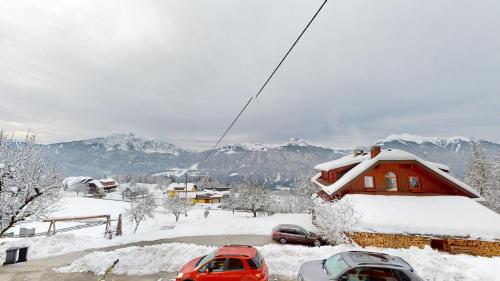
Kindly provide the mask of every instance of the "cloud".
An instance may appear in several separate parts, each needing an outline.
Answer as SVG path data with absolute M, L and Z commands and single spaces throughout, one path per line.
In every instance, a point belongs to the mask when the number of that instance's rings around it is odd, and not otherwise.
M 250 96 L 254 95 L 322 1 L 245 1 L 241 0 L 193 1 L 8 1 L 0 2 L 0 127 L 10 131 L 36 130 L 42 141 L 49 142 L 99 136 L 114 132 L 135 132 L 140 135 L 156 137 L 182 145 L 202 148 L 211 146 Z M 372 142 L 392 133 L 405 132 L 429 135 L 463 135 L 500 141 L 498 126 L 500 55 L 500 20 L 497 15 L 500 8 L 498 1 L 445 1 L 433 2 L 384 0 L 375 2 L 355 1 L 330 1 L 263 93 L 251 106 L 228 137 L 226 143 L 243 141 L 280 142 L 293 135 L 328 144 L 347 145 Z

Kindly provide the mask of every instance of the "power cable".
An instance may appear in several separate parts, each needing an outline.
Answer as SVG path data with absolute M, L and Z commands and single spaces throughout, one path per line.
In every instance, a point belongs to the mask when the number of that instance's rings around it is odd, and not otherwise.
M 235 124 L 243 113 L 247 108 L 252 101 L 258 97 L 277 71 L 293 49 L 297 44 L 303 35 L 315 19 L 327 2 L 329 0 L 325 0 L 313 16 L 297 38 L 288 50 L 284 56 L 268 78 L 265 82 L 261 87 L 255 96 L 250 98 L 243 107 L 234 119 L 212 148 L 207 154 L 201 162 L 196 165 L 198 166 L 202 164 L 211 156 L 213 152 Z M 191 167 L 186 173 L 192 169 Z

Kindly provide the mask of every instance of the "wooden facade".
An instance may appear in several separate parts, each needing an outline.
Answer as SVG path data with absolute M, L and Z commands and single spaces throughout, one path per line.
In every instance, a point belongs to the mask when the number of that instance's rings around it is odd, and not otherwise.
M 414 161 L 402 161 L 392 162 L 380 161 L 374 166 L 368 169 L 363 173 L 345 186 L 336 194 L 342 196 L 349 193 L 354 194 L 365 194 L 373 193 L 389 195 L 458 195 L 471 197 L 468 193 L 458 187 L 453 183 L 437 175 L 431 170 Z M 396 182 L 396 188 L 388 189 L 387 179 L 390 173 L 394 173 Z M 373 187 L 365 187 L 365 176 L 372 177 L 373 181 Z M 410 179 L 415 180 L 416 177 L 417 187 L 410 187 Z
M 347 183 L 334 194 L 319 194 L 323 199 L 336 197 L 340 198 L 347 194 L 368 194 L 391 195 L 412 195 L 416 196 L 423 195 L 457 195 L 471 197 L 477 197 L 456 184 L 439 175 L 427 167 L 416 161 L 412 160 L 397 160 L 386 161 L 382 160 L 377 162 L 372 166 L 367 168 L 364 172 Z M 357 164 L 353 164 L 328 171 L 321 171 L 321 176 L 316 180 L 323 185 L 330 185 L 334 183 Z M 388 181 L 394 181 L 395 188 L 389 188 Z M 372 177 L 368 181 L 372 185 L 365 183 L 365 177 Z M 411 186 L 410 180 L 414 184 Z

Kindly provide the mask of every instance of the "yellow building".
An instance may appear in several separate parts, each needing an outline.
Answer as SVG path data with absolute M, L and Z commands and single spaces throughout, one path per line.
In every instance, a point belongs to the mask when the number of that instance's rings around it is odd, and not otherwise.
M 191 204 L 195 204 L 196 202 L 196 197 L 198 190 L 197 186 L 193 183 L 184 183 L 174 182 L 176 183 L 172 183 L 167 187 L 166 192 L 167 190 L 167 196 L 170 198 L 178 197 L 179 198 L 186 198 L 187 202 Z M 186 187 L 187 185 L 187 189 L 186 191 Z

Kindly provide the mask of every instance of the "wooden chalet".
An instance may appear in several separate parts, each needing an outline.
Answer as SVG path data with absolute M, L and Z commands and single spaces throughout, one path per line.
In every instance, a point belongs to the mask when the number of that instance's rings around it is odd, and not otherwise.
M 380 146 L 373 146 L 369 152 L 357 150 L 352 154 L 336 160 L 316 165 L 315 168 L 319 173 L 311 180 L 322 189 L 317 194 L 324 199 L 341 198 L 347 194 L 407 195 L 417 196 L 434 195 L 454 195 L 463 196 L 479 200 L 483 200 L 476 190 L 448 174 L 449 168 L 444 165 L 423 160 L 415 155 L 398 149 L 381 150 Z
M 91 193 L 95 193 L 106 192 L 112 192 L 116 190 L 118 185 L 116 181 L 114 179 L 108 178 L 104 178 L 106 179 L 93 180 L 87 181 L 87 185 L 89 186 L 90 190 Z
M 466 253 L 478 255 L 493 256 L 500 256 L 500 223 L 500 215 L 477 202 L 484 200 L 475 189 L 450 175 L 448 166 L 424 160 L 411 153 L 396 149 L 382 149 L 378 146 L 374 146 L 367 152 L 360 150 L 336 160 L 316 165 L 315 169 L 319 172 L 310 180 L 319 187 L 316 198 L 320 201 L 330 201 L 335 199 L 349 203 L 360 218 L 349 236 L 361 246 L 392 247 L 429 246 L 435 249 L 457 253 Z

